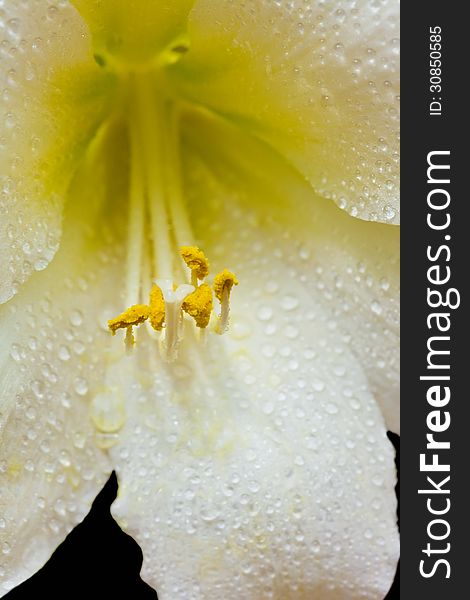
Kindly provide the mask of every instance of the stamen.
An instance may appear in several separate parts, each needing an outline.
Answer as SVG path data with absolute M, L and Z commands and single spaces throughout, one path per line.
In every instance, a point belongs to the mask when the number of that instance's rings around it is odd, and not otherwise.
M 197 327 L 202 328 L 206 328 L 209 323 L 213 306 L 212 291 L 209 285 L 204 283 L 193 292 L 186 297 L 181 308 L 195 320 Z
M 150 308 L 145 305 L 138 304 L 132 306 L 124 311 L 122 314 L 115 318 L 108 321 L 108 326 L 114 336 L 118 329 L 123 328 L 129 329 L 144 322 L 149 316 L 150 312 Z
M 135 344 L 135 339 L 133 333 L 133 328 L 134 327 L 130 326 L 126 328 L 125 344 L 127 353 L 131 353 L 132 349 Z
M 235 275 L 226 269 L 216 276 L 214 282 L 214 292 L 221 305 L 221 310 L 215 330 L 217 334 L 222 334 L 227 330 L 229 318 L 229 301 L 231 290 L 234 285 L 238 285 L 238 281 Z
M 161 289 L 155 284 L 153 284 L 150 294 L 149 309 L 149 321 L 153 328 L 157 331 L 161 331 L 165 320 L 165 305 L 163 293 Z
M 125 344 L 127 351 L 130 352 L 135 344 L 135 339 L 133 333 L 133 326 L 139 325 L 145 321 L 149 316 L 150 310 L 148 306 L 144 305 L 133 305 L 116 318 L 108 321 L 108 326 L 114 336 L 118 328 L 126 328 Z
M 226 269 L 225 269 L 215 277 L 214 282 L 214 292 L 218 300 L 222 302 L 223 298 L 223 294 L 225 290 L 230 296 L 231 289 L 234 285 L 238 285 L 239 282 L 234 274 Z
M 180 248 L 180 253 L 184 261 L 191 271 L 191 284 L 197 287 L 198 283 L 198 279 L 202 280 L 209 274 L 209 263 L 203 252 L 196 246 L 184 246 Z
M 129 352 L 135 344 L 133 328 L 148 320 L 153 329 L 164 334 L 159 337 L 162 358 L 171 361 L 176 359 L 183 328 L 183 311 L 193 318 L 199 332 L 198 339 L 204 339 L 213 308 L 213 292 L 219 301 L 221 308 L 216 331 L 222 334 L 227 328 L 229 317 L 229 300 L 232 287 L 238 284 L 235 275 L 226 269 L 215 278 L 213 289 L 203 281 L 209 274 L 209 262 L 202 250 L 190 243 L 194 238 L 183 198 L 179 138 L 181 104 L 175 104 L 171 97 L 161 95 L 157 80 L 145 72 L 135 72 L 128 75 L 132 91 L 129 97 L 129 117 L 130 161 L 126 288 L 126 295 L 129 308 L 116 318 L 108 321 L 108 326 L 114 336 L 118 329 L 125 329 L 125 345 Z M 175 285 L 175 268 L 187 274 L 186 266 L 191 271 L 191 284 Z M 142 290 L 152 278 L 159 278 L 150 291 L 148 305 L 142 303 Z M 180 247 L 178 261 L 175 251 L 174 243 Z

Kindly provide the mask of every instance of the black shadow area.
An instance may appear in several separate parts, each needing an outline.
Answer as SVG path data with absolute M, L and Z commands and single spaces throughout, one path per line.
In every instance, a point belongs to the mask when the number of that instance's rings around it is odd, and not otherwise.
M 54 553 L 44 567 L 33 576 L 7 594 L 4 598 L 10 600 L 41 598 L 68 598 L 72 597 L 99 598 L 157 599 L 157 594 L 152 588 L 142 581 L 139 575 L 143 559 L 141 549 L 133 539 L 122 531 L 111 515 L 110 506 L 116 497 L 118 486 L 116 476 L 114 472 L 94 502 L 90 512 L 80 524 L 76 526 Z

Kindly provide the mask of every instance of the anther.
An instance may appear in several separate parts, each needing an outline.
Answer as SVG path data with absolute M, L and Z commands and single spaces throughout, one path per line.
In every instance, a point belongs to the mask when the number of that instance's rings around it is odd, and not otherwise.
M 198 280 L 202 280 L 209 274 L 209 263 L 202 250 L 195 246 L 184 246 L 179 249 L 184 261 L 191 271 L 191 284 L 197 287 Z
M 149 308 L 149 320 L 152 327 L 157 331 L 161 331 L 165 320 L 165 305 L 163 293 L 160 287 L 153 283 L 150 293 Z
M 118 329 L 123 328 L 130 329 L 134 326 L 139 325 L 145 321 L 146 321 L 150 313 L 150 308 L 145 305 L 138 304 L 132 306 L 124 311 L 123 313 L 114 319 L 108 320 L 108 326 L 114 335 Z
M 195 320 L 197 327 L 202 328 L 206 328 L 209 323 L 213 306 L 212 291 L 209 285 L 204 283 L 198 287 L 195 291 L 188 295 L 184 300 L 181 308 Z
M 228 326 L 229 314 L 229 301 L 231 290 L 234 285 L 238 285 L 238 281 L 235 275 L 226 269 L 214 277 L 214 292 L 221 305 L 221 310 L 215 330 L 217 334 L 223 334 L 226 330 Z
M 171 279 L 159 279 L 152 285 L 149 296 L 149 304 L 134 304 L 117 317 L 108 321 L 108 326 L 114 336 L 118 329 L 125 329 L 125 347 L 130 352 L 135 344 L 133 328 L 148 320 L 153 329 L 164 334 L 159 339 L 162 357 L 170 362 L 176 359 L 182 334 L 183 320 L 183 311 L 193 318 L 196 326 L 199 330 L 199 340 L 205 340 L 205 334 L 210 321 L 213 308 L 213 295 L 220 301 L 221 310 L 215 330 L 219 335 L 226 331 L 229 319 L 229 301 L 231 291 L 234 285 L 239 285 L 235 274 L 225 269 L 214 278 L 213 290 L 207 283 L 199 282 L 207 276 L 209 269 L 209 263 L 203 252 L 195 246 L 185 246 L 180 249 L 182 257 L 192 274 L 192 284 L 175 285 Z

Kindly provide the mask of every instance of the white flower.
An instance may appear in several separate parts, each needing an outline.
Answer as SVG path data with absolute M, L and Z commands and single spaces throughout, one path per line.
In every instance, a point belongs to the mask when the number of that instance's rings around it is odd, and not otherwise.
M 397 1 L 172 0 L 158 2 L 81 0 L 72 3 L 12 0 L 0 4 L 2 90 L 0 272 L 1 323 L 0 372 L 0 591 L 4 593 L 38 569 L 82 517 L 114 467 L 121 487 L 112 514 L 144 549 L 143 578 L 158 590 L 160 600 L 234 598 L 383 598 L 394 576 L 397 555 L 393 451 L 385 432 L 398 424 L 398 227 L 397 146 Z M 208 303 L 209 289 L 186 311 L 199 319 L 201 309 L 213 319 L 204 331 L 187 316 L 181 321 L 180 306 L 204 278 L 190 277 L 177 248 L 200 245 L 212 266 L 206 282 L 227 267 L 237 275 L 240 284 L 228 294 Z M 144 306 L 140 325 L 133 327 L 136 345 L 127 354 L 120 333 L 112 338 L 106 323 L 132 305 Z M 157 279 L 165 300 L 165 330 L 159 333 L 147 325 L 149 292 Z

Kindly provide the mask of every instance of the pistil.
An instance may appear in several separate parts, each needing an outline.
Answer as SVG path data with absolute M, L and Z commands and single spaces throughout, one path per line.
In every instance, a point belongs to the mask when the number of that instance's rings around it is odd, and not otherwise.
M 166 324 L 164 337 L 162 341 L 162 345 L 163 355 L 167 362 L 172 362 L 176 359 L 179 345 L 181 339 L 182 321 L 183 316 L 181 310 L 182 303 L 186 297 L 194 291 L 194 287 L 187 284 L 179 285 L 176 290 L 172 289 L 173 285 L 171 281 L 164 281 L 160 283 L 165 301 L 165 320 Z

